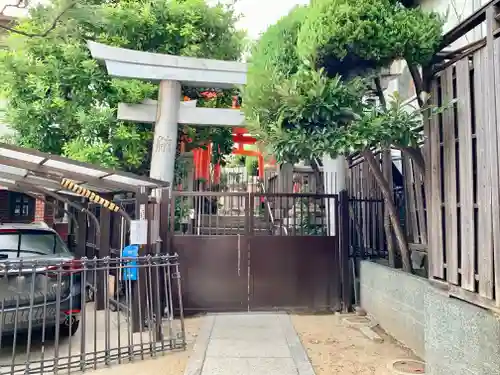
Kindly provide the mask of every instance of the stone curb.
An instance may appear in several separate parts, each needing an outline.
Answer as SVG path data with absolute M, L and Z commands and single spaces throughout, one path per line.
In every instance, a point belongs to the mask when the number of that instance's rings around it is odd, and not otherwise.
M 294 328 L 289 315 L 285 314 L 279 314 L 279 320 L 284 332 L 286 340 L 288 344 L 291 355 L 297 369 L 298 375 L 315 375 L 315 373 L 303 346 L 297 333 Z
M 203 323 L 201 327 L 192 350 L 192 353 L 185 368 L 184 375 L 201 375 L 203 367 L 206 353 L 210 338 L 215 322 L 215 315 L 206 315 L 203 319 Z

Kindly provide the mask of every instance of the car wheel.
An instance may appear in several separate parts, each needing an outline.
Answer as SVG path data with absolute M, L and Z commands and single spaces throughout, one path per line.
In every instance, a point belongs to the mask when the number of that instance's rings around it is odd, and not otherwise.
M 60 325 L 59 334 L 60 332 L 60 337 L 69 337 L 74 335 L 77 331 L 78 330 L 80 321 L 76 319 L 77 318 L 73 316 L 74 317 L 71 317 L 72 321 L 70 325 L 70 323 L 69 316 L 64 323 Z

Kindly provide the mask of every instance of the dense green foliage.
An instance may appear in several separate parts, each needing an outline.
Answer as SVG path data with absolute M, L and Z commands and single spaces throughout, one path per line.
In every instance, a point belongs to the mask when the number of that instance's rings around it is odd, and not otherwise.
M 258 176 L 258 159 L 255 157 L 246 157 L 245 160 L 245 166 L 248 176 Z
M 394 0 L 315 0 L 309 7 L 296 9 L 265 32 L 254 48 L 251 59 L 253 66 L 248 73 L 248 86 L 244 93 L 245 114 L 254 131 L 271 147 L 279 160 L 293 162 L 329 154 L 333 156 L 364 150 L 377 146 L 389 147 L 393 145 L 414 146 L 418 136 L 413 131 L 421 113 L 406 109 L 397 99 L 390 103 L 388 111 L 365 98 L 374 96 L 373 81 L 382 68 L 388 67 L 394 60 L 404 59 L 411 64 L 423 64 L 429 61 L 440 42 L 442 22 L 436 14 L 406 8 Z
M 113 79 L 107 75 L 105 68 L 92 59 L 86 45 L 86 40 L 92 40 L 117 46 L 146 51 L 188 56 L 235 60 L 239 58 L 243 47 L 244 35 L 235 29 L 236 16 L 231 8 L 220 5 L 211 7 L 202 0 L 162 0 L 105 2 L 80 0 L 77 5 L 64 15 L 56 28 L 44 38 L 29 38 L 12 33 L 8 39 L 9 50 L 0 51 L 1 88 L 10 101 L 6 116 L 8 123 L 18 132 L 16 142 L 21 145 L 111 167 L 119 167 L 144 174 L 149 166 L 152 137 L 151 124 L 122 123 L 115 119 L 118 102 L 136 103 L 148 98 L 156 98 L 157 85 L 141 81 Z M 18 26 L 21 31 L 35 33 L 45 31 L 65 4 L 65 0 L 53 0 L 48 4 L 34 9 L 29 17 Z M 214 149 L 225 151 L 231 147 L 229 135 L 218 129 L 202 130 L 195 136 L 193 128 L 187 130 L 196 141 L 217 138 L 221 146 Z M 192 99 L 198 99 L 201 105 L 230 105 L 230 93 L 219 93 L 216 99 L 205 100 L 200 89 L 184 93 Z
M 321 71 L 312 70 L 304 67 L 291 77 L 280 84 L 279 90 L 275 93 L 279 104 L 274 113 L 274 122 L 267 124 L 262 124 L 258 129 L 258 134 L 271 144 L 277 159 L 294 163 L 300 160 L 310 160 L 327 152 L 335 157 L 339 151 L 331 140 L 337 141 L 334 136 L 339 134 L 338 130 L 348 124 L 356 118 L 363 107 L 362 97 L 366 90 L 366 84 L 364 80 L 358 79 L 354 80 L 348 85 L 343 84 L 339 77 L 329 78 Z
M 296 49 L 298 33 L 308 8 L 296 7 L 286 16 L 281 19 L 274 25 L 270 26 L 253 48 L 249 62 L 249 67 L 247 83 L 244 89 L 243 109 L 248 120 L 264 125 L 271 123 L 280 104 L 279 98 L 276 94 L 276 89 L 280 82 L 296 73 L 300 65 Z
M 253 67 L 248 74 L 248 87 L 244 94 L 245 113 L 248 121 L 258 136 L 272 148 L 278 160 L 294 163 L 301 159 L 309 161 L 327 154 L 333 157 L 360 152 L 374 175 L 383 194 L 388 216 L 398 243 L 404 270 L 411 271 L 410 251 L 399 219 L 391 189 L 372 151 L 375 147 L 386 151 L 393 147 L 414 151 L 419 163 L 423 160 L 418 145 L 422 111 L 426 111 L 425 104 L 419 109 L 409 108 L 401 103 L 397 95 L 386 102 L 381 82 L 382 70 L 388 67 L 396 60 L 405 59 L 414 74 L 418 74 L 418 65 L 427 64 L 440 44 L 442 23 L 436 14 L 424 12 L 418 8 L 408 9 L 395 0 L 314 0 L 309 7 L 293 11 L 268 30 L 254 48 L 252 56 Z M 386 238 L 392 243 L 391 226 L 386 226 Z M 390 259 L 395 259 L 390 245 Z
M 427 62 L 435 52 L 439 44 L 441 33 L 441 21 L 437 15 L 425 13 L 418 9 L 407 9 L 394 0 L 364 0 L 360 1 L 344 0 L 318 0 L 312 5 L 300 30 L 297 43 L 299 56 L 304 59 L 310 59 L 333 75 L 338 73 L 343 75 L 358 74 L 367 69 L 374 69 L 385 66 L 397 59 L 406 59 L 411 63 L 422 64 Z

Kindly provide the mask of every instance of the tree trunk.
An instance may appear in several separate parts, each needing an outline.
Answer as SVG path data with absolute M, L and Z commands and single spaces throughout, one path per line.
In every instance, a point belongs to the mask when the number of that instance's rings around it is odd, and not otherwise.
M 406 152 L 414 162 L 415 166 L 422 175 L 426 174 L 425 173 L 425 161 L 422 153 L 420 148 L 410 147 L 397 147 L 397 149 L 403 152 Z M 418 69 L 414 66 L 409 66 L 415 85 L 417 89 L 417 96 L 419 105 L 422 107 L 424 104 L 419 95 L 422 93 L 422 80 L 419 73 Z M 376 77 L 374 80 L 375 83 L 376 93 L 379 99 L 381 107 L 385 110 L 387 110 L 387 103 L 383 91 L 381 84 L 380 77 Z
M 384 227 L 386 238 L 387 244 L 389 265 L 394 268 L 396 267 L 395 256 L 395 250 L 393 233 L 391 225 L 390 213 L 387 205 L 384 205 Z M 393 191 L 392 176 L 392 159 L 390 151 L 383 151 L 383 159 L 382 161 L 384 178 L 386 179 L 390 191 Z
M 410 147 L 399 147 L 398 149 L 402 152 L 406 152 L 408 156 L 412 159 L 416 168 L 425 179 L 425 160 L 420 148 Z M 417 98 L 420 108 L 425 104 L 421 98 L 421 94 L 423 90 L 423 82 L 417 67 L 410 64 L 408 64 L 409 69 L 416 88 Z M 403 268 L 405 268 L 405 257 L 403 247 L 406 248 L 408 266 L 408 272 L 411 272 L 411 267 L 410 254 L 407 242 L 398 219 L 397 221 L 398 227 L 402 235 L 401 237 L 396 233 L 395 234 L 401 251 L 403 263 Z M 376 92 L 380 102 L 380 104 L 384 110 L 387 110 L 387 103 L 383 92 L 380 77 L 376 76 L 374 80 Z M 392 243 L 392 233 L 389 238 L 386 231 L 386 235 L 388 243 L 389 258 L 389 262 L 391 262 L 390 245 L 390 240 Z M 393 198 L 392 189 L 388 186 L 389 191 L 391 192 L 390 197 L 390 201 L 394 207 L 394 211 L 396 211 Z M 373 156 L 373 152 L 368 152 L 372 157 L 376 165 L 376 162 Z M 404 242 L 405 246 L 401 247 L 401 239 Z M 377 171 L 381 172 L 377 164 L 376 166 Z M 384 224 L 386 221 L 386 217 L 384 217 Z M 392 169 L 392 159 L 390 164 Z M 391 215 L 391 221 L 394 223 Z M 396 226 L 394 226 L 394 230 L 396 231 Z M 385 199 L 387 206 L 387 199 Z M 388 210 L 391 208 L 387 207 Z M 382 187 L 380 183 L 378 184 Z
M 366 162 L 367 162 L 383 194 L 385 205 L 388 210 L 390 218 L 397 242 L 401 253 L 403 270 L 411 273 L 412 269 L 411 264 L 410 252 L 398 215 L 396 207 L 394 202 L 393 193 L 390 188 L 388 183 L 384 177 L 379 164 L 375 158 L 372 151 L 368 150 L 364 150 L 361 154 Z
M 407 65 L 413 80 L 415 88 L 418 103 L 421 108 L 425 104 L 421 95 L 424 89 L 424 85 L 422 77 L 418 69 L 418 66 L 412 64 L 407 61 Z
M 424 157 L 420 148 L 410 147 L 402 147 L 397 149 L 407 154 L 412 160 L 418 172 L 423 176 L 425 176 L 425 161 Z

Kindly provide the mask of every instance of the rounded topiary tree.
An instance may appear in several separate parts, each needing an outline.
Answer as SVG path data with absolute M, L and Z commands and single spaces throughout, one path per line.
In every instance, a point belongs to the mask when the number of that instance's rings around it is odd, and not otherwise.
M 362 74 L 388 66 L 396 59 L 405 59 L 411 64 L 421 64 L 429 61 L 439 45 L 443 25 L 438 15 L 424 12 L 419 9 L 407 9 L 396 0 L 364 0 L 360 1 L 340 0 L 317 0 L 311 6 L 298 35 L 297 50 L 300 58 L 312 60 L 318 68 L 323 67 L 329 76 L 340 75 L 345 77 Z
M 307 7 L 295 7 L 288 15 L 282 18 L 274 25 L 270 26 L 253 47 L 249 60 L 249 64 L 247 84 L 244 89 L 243 102 L 243 108 L 246 118 L 257 132 L 265 129 L 274 122 L 275 112 L 278 108 L 280 96 L 277 92 L 277 88 L 281 81 L 288 78 L 297 72 L 300 62 L 296 48 L 298 33 L 306 15 Z
M 419 9 L 407 9 L 396 0 L 315 0 L 309 7 L 296 9 L 265 32 L 253 52 L 252 63 L 256 65 L 250 69 L 244 100 L 246 117 L 261 136 L 273 147 L 278 159 L 289 161 L 319 157 L 327 154 L 333 157 L 359 152 L 365 158 L 382 190 L 402 257 L 404 270 L 411 270 L 409 251 L 388 184 L 373 153 L 374 148 L 386 150 L 392 147 L 416 151 L 413 155 L 419 155 L 418 142 L 421 135 L 414 130 L 420 121 L 421 110 L 408 111 L 396 96 L 387 104 L 380 83 L 381 70 L 396 60 L 403 59 L 407 61 L 414 77 L 418 74 L 417 66 L 428 62 L 440 44 L 442 21 L 435 13 L 426 13 Z M 366 99 L 374 96 L 378 97 L 378 103 Z M 392 240 L 392 234 L 386 230 L 388 241 Z M 272 45 L 279 51 L 271 55 Z M 260 90 L 258 82 L 265 82 Z

